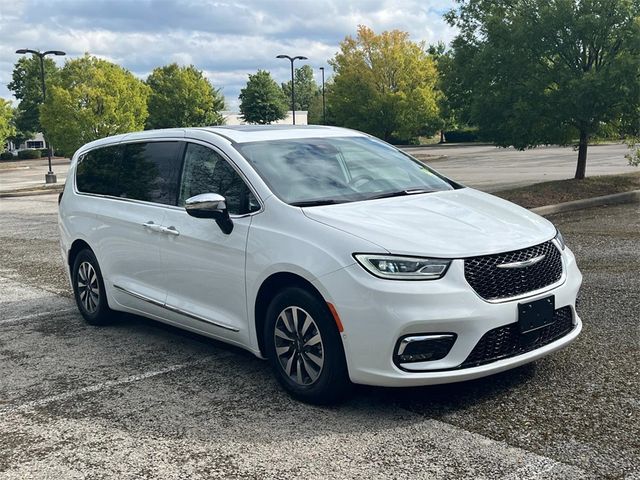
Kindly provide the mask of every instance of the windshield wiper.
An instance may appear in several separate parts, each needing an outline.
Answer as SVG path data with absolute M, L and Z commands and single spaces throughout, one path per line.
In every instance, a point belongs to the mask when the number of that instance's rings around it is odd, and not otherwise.
M 324 199 L 320 199 L 316 200 L 301 201 L 290 203 L 290 205 L 300 207 L 318 206 L 345 203 L 347 200 Z
M 367 200 L 385 198 L 400 196 L 405 196 L 426 193 L 431 193 L 437 191 L 437 190 L 417 188 L 412 189 L 408 189 L 390 192 L 387 192 L 365 198 Z
M 398 191 L 388 192 L 383 193 L 364 198 L 360 198 L 347 200 L 341 199 L 342 200 L 334 199 L 321 199 L 301 201 L 290 203 L 290 205 L 300 207 L 318 206 L 345 203 L 353 201 L 358 201 L 375 199 L 419 194 L 436 192 L 436 190 L 421 188 L 411 188 Z

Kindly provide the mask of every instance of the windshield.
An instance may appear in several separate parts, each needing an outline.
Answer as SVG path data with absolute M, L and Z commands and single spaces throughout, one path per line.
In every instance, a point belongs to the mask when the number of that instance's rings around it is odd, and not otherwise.
M 355 201 L 399 195 L 406 195 L 454 189 L 450 183 L 438 176 L 423 164 L 385 143 L 366 137 L 337 137 L 333 138 L 307 138 L 252 142 L 235 145 L 241 154 L 250 162 L 275 194 L 285 202 L 293 205 L 306 206 Z

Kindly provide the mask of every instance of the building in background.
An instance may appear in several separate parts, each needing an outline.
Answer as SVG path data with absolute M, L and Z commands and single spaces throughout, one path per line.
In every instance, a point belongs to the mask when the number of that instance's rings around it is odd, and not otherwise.
M 18 151 L 30 149 L 41 149 L 46 148 L 46 143 L 44 137 L 42 133 L 36 133 L 33 137 L 18 145 L 14 144 L 13 142 L 9 141 L 6 146 L 7 150 L 17 156 Z

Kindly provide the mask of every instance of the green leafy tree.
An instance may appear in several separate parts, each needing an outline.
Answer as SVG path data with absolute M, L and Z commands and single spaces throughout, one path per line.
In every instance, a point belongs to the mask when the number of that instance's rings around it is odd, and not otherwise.
M 41 110 L 41 122 L 53 144 L 59 150 L 68 155 L 85 143 L 104 137 L 143 129 L 148 114 L 147 109 L 148 87 L 125 69 L 108 61 L 87 55 L 80 58 L 68 61 L 61 70 L 59 85 L 53 85 L 48 92 L 46 101 Z
M 310 65 L 305 65 L 295 70 L 294 74 L 295 84 L 295 106 L 296 110 L 308 111 L 313 103 L 320 95 L 320 90 L 314 79 L 313 69 Z M 291 80 L 281 84 L 282 90 L 290 106 L 291 92 Z
M 282 90 L 272 78 L 268 71 L 260 70 L 255 74 L 250 74 L 247 84 L 241 91 L 239 96 L 240 102 L 240 111 L 244 120 L 248 123 L 259 124 L 269 124 L 275 121 L 285 118 L 287 111 L 287 103 Z
M 321 92 L 313 98 L 307 109 L 308 113 L 308 117 L 307 119 L 309 124 L 314 124 L 319 125 L 324 124 L 322 98 Z M 329 92 L 329 84 L 325 84 L 325 99 Z M 327 118 L 327 123 L 329 123 L 328 120 Z
M 192 66 L 181 67 L 174 63 L 154 69 L 146 81 L 151 90 L 148 102 L 149 115 L 146 122 L 147 129 L 162 128 L 202 126 L 223 124 L 224 120 L 221 112 L 224 108 L 224 98 L 219 90 L 215 89 L 201 71 Z
M 415 140 L 419 135 L 433 134 L 438 126 L 437 82 L 438 78 L 435 62 L 425 49 L 424 44 L 410 41 L 408 33 L 396 30 L 383 32 L 377 36 L 369 27 L 359 26 L 356 38 L 348 36 L 340 45 L 340 50 L 330 62 L 335 72 L 331 93 L 327 98 L 332 120 L 335 124 L 365 131 L 386 140 L 397 141 Z
M 331 105 L 329 100 L 333 93 L 333 78 L 330 78 L 325 81 L 325 100 L 326 122 L 323 113 L 323 106 L 322 91 L 320 87 L 319 93 L 312 101 L 308 109 L 308 123 L 311 124 L 324 125 L 322 124 L 331 125 L 335 124 L 332 114 Z
M 35 56 L 21 56 L 16 63 L 12 75 L 12 81 L 8 83 L 8 88 L 19 102 L 15 115 L 14 123 L 18 132 L 24 137 L 31 137 L 33 133 L 42 131 L 40 120 L 40 109 L 42 102 L 41 68 L 39 58 Z M 46 87 L 49 88 L 57 83 L 59 78 L 59 69 L 51 58 L 45 58 L 44 62 Z
M 14 109 L 12 107 L 10 101 L 0 98 L 0 151 L 3 151 L 5 149 L 5 145 L 8 139 L 15 134 L 15 128 L 13 124 Z
M 435 62 L 439 73 L 437 87 L 437 102 L 439 110 L 438 128 L 440 136 L 440 143 L 446 142 L 445 131 L 459 128 L 459 124 L 458 115 L 455 108 L 446 93 L 447 87 L 448 72 L 451 70 L 452 58 L 451 52 L 447 50 L 446 45 L 441 41 L 436 44 L 429 46 L 428 51 Z
M 572 144 L 578 138 L 578 158 L 575 178 L 582 179 L 585 175 L 589 139 L 603 130 L 620 132 L 638 116 L 640 101 L 640 4 L 637 0 L 458 0 L 459 8 L 448 13 L 447 20 L 460 31 L 452 43 L 454 56 L 452 68 L 447 74 L 449 97 L 469 123 L 477 125 L 484 136 L 498 145 L 522 149 L 544 144 Z

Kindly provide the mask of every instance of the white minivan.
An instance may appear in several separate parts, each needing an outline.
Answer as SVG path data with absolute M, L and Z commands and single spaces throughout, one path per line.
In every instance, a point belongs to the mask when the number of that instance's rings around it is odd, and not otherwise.
M 453 382 L 481 377 L 525 364 L 566 346 L 578 336 L 582 325 L 574 307 L 582 279 L 573 255 L 552 223 L 514 204 L 456 183 L 397 149 L 366 134 L 340 128 L 319 126 L 245 126 L 156 130 L 120 135 L 89 143 L 75 152 L 58 211 L 62 253 L 80 312 L 90 324 L 105 325 L 119 311 L 142 315 L 239 346 L 269 360 L 281 385 L 296 398 L 325 404 L 342 398 L 352 383 L 387 386 L 413 386 Z

